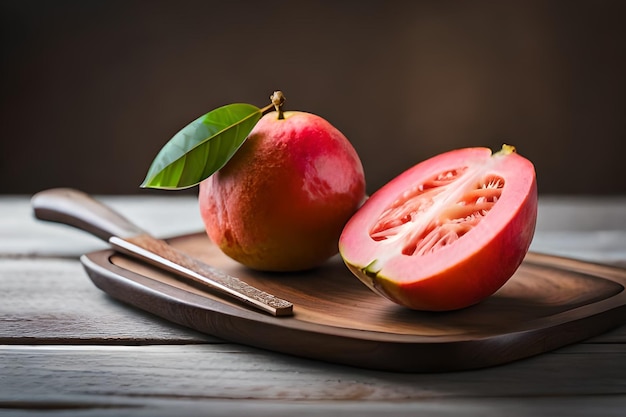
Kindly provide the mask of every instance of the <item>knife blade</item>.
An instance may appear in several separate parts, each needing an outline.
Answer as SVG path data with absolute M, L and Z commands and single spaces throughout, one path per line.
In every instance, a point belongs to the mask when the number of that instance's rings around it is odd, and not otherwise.
M 251 307 L 278 317 L 293 315 L 293 303 L 275 296 L 250 285 L 241 280 L 188 255 L 170 245 L 166 241 L 156 238 L 128 220 L 110 207 L 81 191 L 69 188 L 56 188 L 39 192 L 32 197 L 31 202 L 35 217 L 41 220 L 56 222 L 76 227 L 92 234 L 107 242 L 116 250 L 188 279 L 215 292 L 230 297 Z

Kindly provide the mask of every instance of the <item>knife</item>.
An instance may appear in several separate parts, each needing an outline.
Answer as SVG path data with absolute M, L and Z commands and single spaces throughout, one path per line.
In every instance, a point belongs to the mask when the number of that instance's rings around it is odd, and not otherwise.
M 293 304 L 250 285 L 235 277 L 231 276 L 176 249 L 163 240 L 157 239 L 109 207 L 85 193 L 71 188 L 56 188 L 39 192 L 32 197 L 31 202 L 36 219 L 66 224 L 90 233 L 106 241 L 116 250 L 191 280 L 215 292 L 228 296 L 266 313 L 276 316 L 289 316 L 293 314 Z

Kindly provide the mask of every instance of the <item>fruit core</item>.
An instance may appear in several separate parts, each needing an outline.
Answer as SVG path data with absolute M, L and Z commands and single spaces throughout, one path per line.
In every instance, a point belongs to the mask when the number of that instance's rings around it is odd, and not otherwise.
M 416 185 L 399 195 L 394 202 L 383 211 L 369 232 L 370 239 L 385 244 L 398 245 L 399 252 L 408 256 L 421 256 L 435 252 L 453 243 L 479 224 L 497 202 L 501 195 L 505 182 L 501 176 L 489 172 L 488 167 L 463 166 L 446 170 Z

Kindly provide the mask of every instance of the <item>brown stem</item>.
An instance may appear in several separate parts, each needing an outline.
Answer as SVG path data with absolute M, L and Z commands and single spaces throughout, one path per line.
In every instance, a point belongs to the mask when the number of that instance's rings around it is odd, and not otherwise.
M 278 113 L 278 119 L 284 119 L 284 113 L 283 115 L 282 105 L 283 105 L 285 101 L 285 97 L 282 91 L 275 91 L 270 97 L 270 99 L 275 108 Z

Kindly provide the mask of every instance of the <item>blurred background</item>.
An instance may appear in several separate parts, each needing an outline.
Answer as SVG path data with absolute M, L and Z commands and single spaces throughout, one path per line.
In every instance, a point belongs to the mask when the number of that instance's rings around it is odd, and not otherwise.
M 485 146 L 497 149 L 508 142 L 536 164 L 540 194 L 626 194 L 626 1 L 381 1 L 353 0 L 322 1 L 66 0 L 0 0 L 1 63 L 0 112 L 0 194 L 30 194 L 49 187 L 68 186 L 99 194 L 168 193 L 138 188 L 156 152 L 181 128 L 203 113 L 228 103 L 245 102 L 264 107 L 272 90 L 284 90 L 287 109 L 313 112 L 329 120 L 348 137 L 362 158 L 370 194 L 405 169 L 426 158 L 457 147 Z

